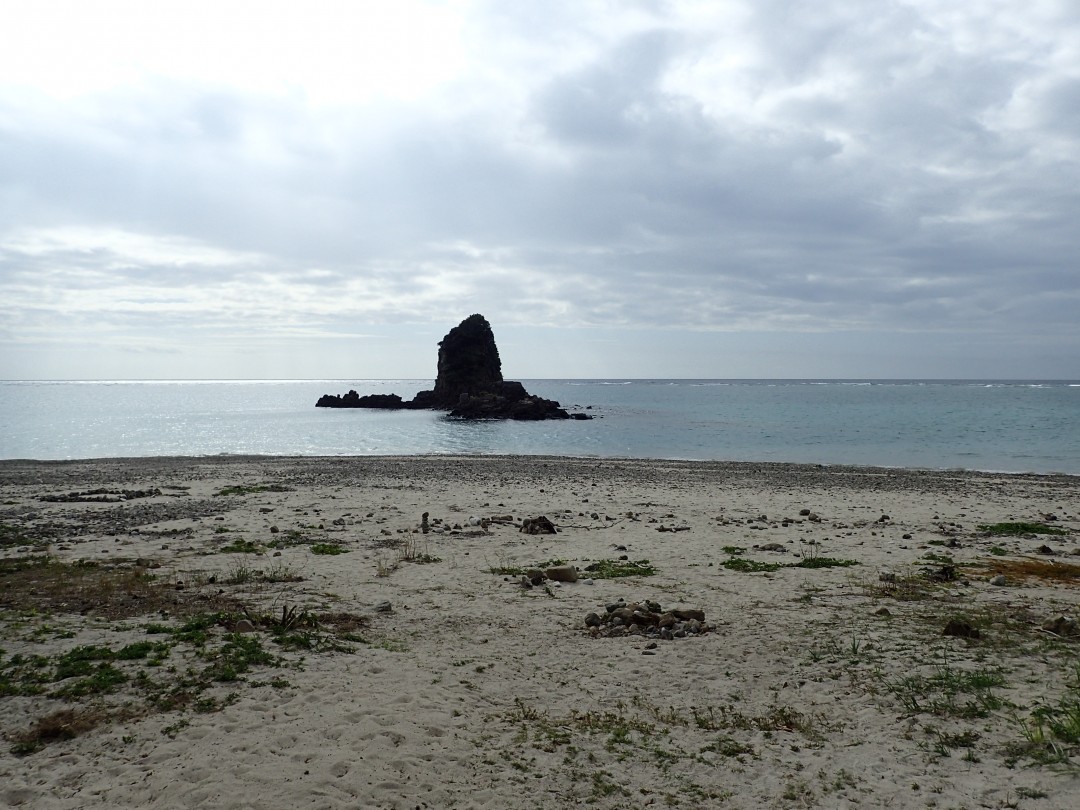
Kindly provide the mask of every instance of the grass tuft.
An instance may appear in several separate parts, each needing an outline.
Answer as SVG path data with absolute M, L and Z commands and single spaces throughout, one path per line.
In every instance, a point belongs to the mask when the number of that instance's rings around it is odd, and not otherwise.
M 338 555 L 349 552 L 349 550 L 339 545 L 331 543 L 315 543 L 310 546 L 310 550 L 312 554 L 329 556 Z
M 1000 523 L 979 525 L 979 529 L 993 536 L 1020 536 L 1032 534 L 1039 534 L 1063 536 L 1069 533 L 1060 527 L 1053 527 L 1043 523 L 1027 522 L 1000 522 Z
M 272 484 L 261 484 L 259 485 L 233 485 L 224 487 L 214 495 L 217 497 L 225 497 L 242 496 L 250 494 L 267 493 L 280 493 L 292 491 L 289 487 Z

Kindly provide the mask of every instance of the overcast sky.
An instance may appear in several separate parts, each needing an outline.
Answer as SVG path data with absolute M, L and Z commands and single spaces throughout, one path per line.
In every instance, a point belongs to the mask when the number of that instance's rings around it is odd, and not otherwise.
M 1080 377 L 1080 5 L 1073 0 L 814 0 L 383 2 L 5 0 L 0 29 L 0 378 L 433 378 L 437 340 L 470 313 L 481 312 L 492 322 L 507 377 Z

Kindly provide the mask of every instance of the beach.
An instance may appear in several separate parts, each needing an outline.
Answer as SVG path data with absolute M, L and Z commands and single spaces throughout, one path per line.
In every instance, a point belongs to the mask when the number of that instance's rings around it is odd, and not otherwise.
M 50 462 L 0 461 L 0 803 L 14 807 L 425 808 L 822 807 L 1067 807 L 1080 791 L 1080 477 L 784 464 L 509 456 L 301 457 L 215 456 Z

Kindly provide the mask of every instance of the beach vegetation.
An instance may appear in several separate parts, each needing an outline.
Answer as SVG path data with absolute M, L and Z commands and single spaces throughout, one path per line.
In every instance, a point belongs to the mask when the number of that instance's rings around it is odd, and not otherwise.
M 115 709 L 111 711 L 99 706 L 80 708 L 66 708 L 51 712 L 35 721 L 28 729 L 11 735 L 11 753 L 17 756 L 27 756 L 52 743 L 73 739 L 94 730 L 107 723 L 129 719 L 136 714 L 129 709 Z
M 45 691 L 45 685 L 53 680 L 51 669 L 53 664 L 50 659 L 44 656 L 15 654 L 5 661 L 0 657 L 0 697 L 40 695 Z
M 1032 522 L 1001 522 L 993 524 L 983 524 L 978 527 L 981 531 L 992 536 L 1013 536 L 1036 535 L 1040 534 L 1061 536 L 1069 534 L 1065 529 L 1048 525 L 1044 523 Z
M 1045 790 L 1029 788 L 1025 786 L 1020 786 L 1015 789 L 1017 797 L 1021 799 L 1038 799 L 1047 798 L 1049 795 Z
M 933 589 L 929 580 L 922 576 L 899 576 L 889 581 L 878 581 L 864 586 L 871 596 L 886 597 L 903 602 L 919 601 L 929 599 L 933 594 Z
M 397 567 L 398 565 L 397 561 L 388 561 L 384 556 L 379 556 L 376 560 L 376 576 L 382 578 L 390 576 Z
M 317 555 L 332 556 L 350 552 L 349 550 L 335 543 L 313 543 L 310 547 L 311 553 Z
M 431 554 L 427 543 L 422 541 L 409 538 L 404 541 L 399 550 L 399 561 L 421 564 L 427 564 L 441 562 L 441 558 Z
M 499 565 L 488 567 L 487 572 L 491 574 L 506 576 L 524 576 L 528 570 L 545 570 L 549 568 L 562 566 L 569 564 L 563 559 L 554 558 L 534 564 L 536 565 L 524 566 L 513 565 L 506 561 L 501 562 Z
M 248 553 L 259 554 L 263 552 L 263 547 L 254 541 L 239 538 L 231 543 L 219 549 L 219 553 Z
M 131 560 L 113 560 L 109 562 L 63 561 L 49 555 L 33 555 L 17 558 L 0 560 L 0 605 L 9 610 L 30 612 L 34 615 L 50 612 L 78 616 L 91 615 L 103 619 L 119 619 L 146 614 L 159 610 L 175 610 L 178 599 L 175 590 L 165 585 Z M 195 603 L 181 598 L 181 607 Z M 210 606 L 222 600 L 210 596 Z
M 954 750 L 966 749 L 970 756 L 981 736 L 979 732 L 970 729 L 954 732 L 946 731 L 933 724 L 927 724 L 921 727 L 927 738 L 917 744 L 920 748 L 938 758 L 951 756 Z
M 656 567 L 647 559 L 637 560 L 638 561 L 622 560 L 601 560 L 589 563 L 583 570 L 591 579 L 613 579 L 636 576 L 651 576 L 657 573 Z
M 732 703 L 710 706 L 675 707 L 656 703 L 641 692 L 633 692 L 628 699 L 604 700 L 600 705 L 557 713 L 526 699 L 515 698 L 513 706 L 497 716 L 506 726 L 499 744 L 504 758 L 534 763 L 531 749 L 553 754 L 562 752 L 566 778 L 574 784 L 579 803 L 602 803 L 594 791 L 593 775 L 605 764 L 628 762 L 644 786 L 639 789 L 642 796 L 650 795 L 654 786 L 670 784 L 670 777 L 678 777 L 678 790 L 656 792 L 668 806 L 705 802 L 706 807 L 733 794 L 719 790 L 714 780 L 696 782 L 692 774 L 715 773 L 717 768 L 742 767 L 759 757 L 754 740 L 789 734 L 809 734 L 812 744 L 821 744 L 823 732 L 840 727 L 823 717 L 778 704 L 753 711 Z M 623 806 L 629 793 L 618 793 L 616 804 Z
M 927 552 L 921 556 L 925 560 L 943 565 L 955 565 L 955 561 L 952 556 L 945 554 L 940 554 L 932 552 Z
M 255 485 L 234 485 L 226 486 L 214 494 L 217 497 L 230 497 L 264 493 L 281 493 L 293 491 L 290 488 L 282 485 L 272 484 L 259 484 Z
M 722 567 L 734 571 L 746 573 L 774 572 L 784 567 L 783 563 L 762 562 L 739 557 L 732 557 L 721 563 Z
M 233 633 L 227 635 L 222 646 L 204 654 L 209 663 L 202 675 L 210 680 L 220 682 L 231 682 L 239 680 L 241 675 L 247 672 L 254 666 L 281 666 L 281 660 L 264 649 L 257 637 L 247 634 Z
M 278 561 L 270 564 L 266 569 L 259 572 L 259 578 L 263 581 L 269 583 L 282 583 L 303 581 L 304 577 L 297 572 L 289 565 L 283 562 Z
M 617 560 L 603 559 L 595 561 L 584 560 L 586 564 L 581 570 L 586 577 L 596 580 L 615 579 L 638 576 L 651 576 L 657 573 L 656 567 L 647 559 L 633 561 L 624 559 Z M 506 576 L 522 576 L 533 570 L 543 571 L 550 568 L 568 565 L 569 561 L 562 559 L 550 559 L 527 567 L 505 564 L 487 568 L 488 573 Z
M 1057 561 L 1030 559 L 988 559 L 965 566 L 969 569 L 976 571 L 985 576 L 1004 575 L 1008 580 L 1021 581 L 1033 580 L 1053 582 L 1060 584 L 1080 584 L 1080 566 Z
M 282 549 L 309 543 L 307 536 L 302 532 L 296 529 L 288 529 L 279 534 L 274 540 L 269 543 L 269 547 L 275 549 Z
M 71 564 L 40 556 L 0 565 L 0 582 L 5 606 L 30 606 L 44 602 L 57 612 L 97 613 L 107 620 L 160 612 L 160 617 L 137 626 L 110 625 L 111 629 L 128 633 L 140 627 L 148 637 L 119 644 L 80 644 L 50 655 L 0 655 L 0 696 L 40 696 L 72 704 L 60 711 L 44 703 L 47 712 L 19 731 L 17 724 L 7 735 L 13 753 L 28 756 L 53 742 L 69 739 L 124 718 L 164 712 L 216 712 L 237 699 L 235 691 L 223 694 L 221 685 L 246 683 L 253 672 L 299 663 L 290 652 L 349 652 L 347 641 L 365 641 L 358 631 L 366 625 L 366 618 L 347 614 L 318 614 L 303 608 L 284 607 L 280 613 L 262 614 L 215 596 L 157 582 L 122 564 Z M 230 632 L 240 619 L 250 620 L 255 632 Z M 165 730 L 174 736 L 188 724 L 183 715 Z M 263 632 L 278 644 L 280 654 L 265 649 Z M 55 625 L 38 611 L 40 626 Z M 273 678 L 271 685 L 287 685 L 281 678 Z M 119 695 L 108 704 L 102 701 L 108 695 Z M 236 579 L 248 579 L 247 571 Z M 275 574 L 286 576 L 285 568 Z
M 745 552 L 745 548 L 734 546 L 724 546 L 723 550 L 731 556 L 720 565 L 729 570 L 746 573 L 765 573 L 774 572 L 784 568 L 792 568 L 815 569 L 839 567 L 847 567 L 858 565 L 859 561 L 821 556 L 821 544 L 811 541 L 804 546 L 802 559 L 794 563 L 764 562 L 738 556 L 736 554 Z
M 233 564 L 230 569 L 221 580 L 222 584 L 233 585 L 242 585 L 250 583 L 258 579 L 261 572 L 243 562 L 238 561 Z
M 790 564 L 786 567 L 813 569 L 839 567 L 848 567 L 860 564 L 856 560 L 814 556 L 805 558 L 796 563 Z
M 389 652 L 400 653 L 407 652 L 408 648 L 404 642 L 398 640 L 387 638 L 378 638 L 369 642 L 369 646 L 376 649 L 380 649 Z
M 100 663 L 95 667 L 91 667 L 85 672 L 85 676 L 68 683 L 52 692 L 50 696 L 68 699 L 115 692 L 120 686 L 128 680 L 128 676 L 110 663 Z M 66 674 L 65 679 L 74 677 Z
M 992 690 L 1007 685 L 1001 669 L 980 669 L 968 670 L 954 667 L 949 661 L 946 653 L 943 649 L 941 661 L 936 663 L 929 673 L 914 673 L 885 683 L 886 689 L 896 697 L 907 712 L 913 715 L 924 714 L 965 719 L 984 718 L 1006 705 L 1006 701 Z
M 0 522 L 0 547 L 25 545 L 30 542 L 22 528 L 5 522 Z
M 1080 756 L 1080 664 L 1074 664 L 1071 676 L 1066 682 L 1064 694 L 1054 703 L 1039 704 L 1032 709 L 1026 718 L 1014 713 L 1013 719 L 1022 736 L 1022 741 L 1013 743 L 1007 748 L 1010 759 L 1014 761 L 1022 758 L 1045 764 L 1058 763 L 1072 763 L 1074 757 Z

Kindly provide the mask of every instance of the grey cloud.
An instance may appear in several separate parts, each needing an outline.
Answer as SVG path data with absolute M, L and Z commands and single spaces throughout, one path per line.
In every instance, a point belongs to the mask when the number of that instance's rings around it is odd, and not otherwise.
M 352 317 L 377 322 L 440 318 L 453 309 L 502 311 L 509 322 L 717 329 L 809 329 L 1075 331 L 1077 291 L 1075 222 L 1080 214 L 1080 167 L 1066 151 L 1048 157 L 1043 132 L 1072 144 L 1079 129 L 1076 82 L 995 45 L 958 52 L 940 24 L 909 3 L 867 12 L 848 3 L 796 4 L 750 3 L 752 58 L 731 81 L 756 89 L 755 110 L 717 110 L 670 78 L 704 60 L 715 46 L 707 32 L 685 30 L 664 3 L 639 4 L 634 30 L 605 38 L 576 25 L 578 4 L 558 5 L 551 25 L 537 26 L 531 4 L 496 4 L 481 30 L 501 32 L 511 44 L 535 29 L 536 66 L 545 49 L 572 46 L 586 54 L 548 75 L 521 77 L 522 94 L 504 107 L 418 107 L 389 102 L 345 110 L 181 86 L 100 100 L 96 112 L 63 129 L 10 114 L 0 136 L 0 246 L 13 229 L 71 223 L 188 239 L 226 251 L 248 252 L 258 258 L 236 264 L 191 264 L 179 275 L 169 263 L 132 265 L 108 251 L 35 257 L 0 253 L 0 285 L 57 264 L 95 273 L 68 277 L 72 286 L 191 290 L 276 283 L 304 329 Z M 1036 124 L 1018 123 L 1017 98 L 1034 105 Z

